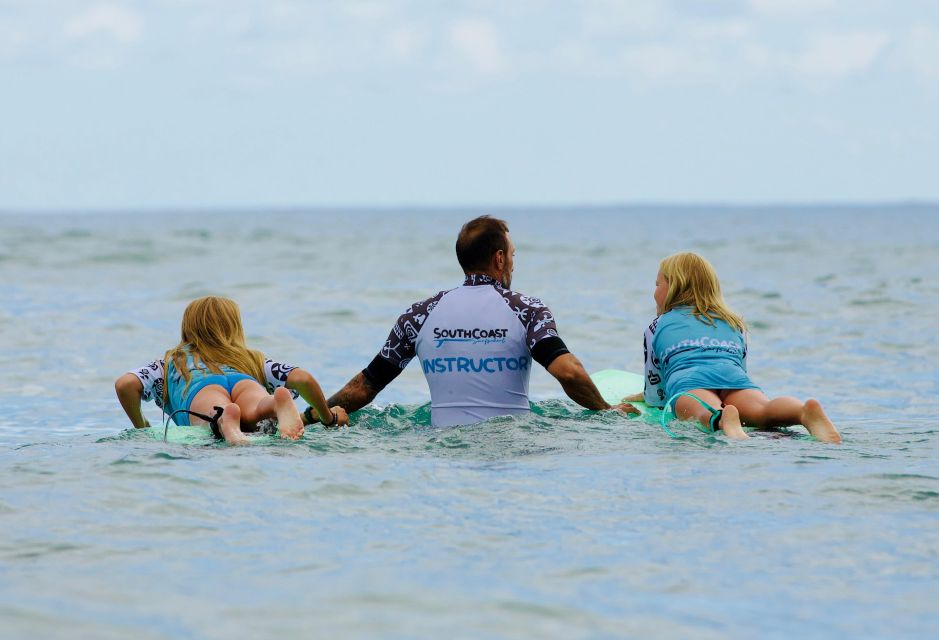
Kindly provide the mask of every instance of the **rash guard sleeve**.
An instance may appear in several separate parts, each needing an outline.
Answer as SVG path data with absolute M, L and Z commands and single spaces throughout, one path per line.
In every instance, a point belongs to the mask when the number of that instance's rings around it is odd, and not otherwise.
M 747 371 L 747 356 L 749 344 L 749 335 L 747 331 L 742 334 L 743 342 L 743 350 L 742 354 L 741 363 L 742 367 L 745 372 Z
M 540 299 L 527 296 L 503 288 L 497 287 L 500 293 L 526 330 L 527 343 L 533 359 L 546 368 L 558 357 L 570 352 L 558 334 L 555 319 L 550 309 Z
M 273 393 L 276 388 L 285 386 L 290 372 L 297 368 L 295 365 L 275 361 L 267 357 L 264 364 L 265 379 L 264 384 L 269 393 Z M 299 393 L 294 390 L 290 390 L 294 398 L 298 397 Z
M 658 317 L 645 330 L 643 343 L 645 376 L 644 391 L 644 400 L 649 406 L 658 407 L 664 406 L 666 399 L 660 367 L 660 362 L 654 350 L 654 340 Z
M 382 389 L 399 375 L 409 363 L 416 353 L 416 338 L 422 326 L 439 301 L 449 291 L 441 291 L 431 297 L 411 305 L 405 312 L 401 314 L 392 328 L 384 345 L 368 366 L 362 370 L 362 374 L 374 388 Z
M 129 371 L 127 372 L 137 377 L 143 386 L 141 397 L 142 401 L 154 401 L 158 407 L 163 407 L 163 392 L 165 384 L 165 365 L 163 359 L 157 359 L 144 366 Z

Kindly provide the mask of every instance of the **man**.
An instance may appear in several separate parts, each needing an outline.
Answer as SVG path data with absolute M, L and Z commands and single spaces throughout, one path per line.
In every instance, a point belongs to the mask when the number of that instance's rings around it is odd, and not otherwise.
M 573 401 L 590 410 L 614 409 L 604 401 L 579 360 L 569 351 L 557 332 L 552 312 L 541 301 L 510 290 L 515 249 L 504 221 L 483 215 L 463 225 L 456 243 L 457 258 L 466 275 L 463 285 L 415 303 L 399 317 L 382 349 L 369 365 L 328 400 L 329 406 L 341 406 L 350 413 L 366 405 L 417 356 L 430 388 L 433 426 L 445 426 L 476 423 L 495 416 L 529 413 L 529 378 L 533 359 L 547 369 Z M 631 404 L 614 407 L 624 412 L 639 413 Z M 311 410 L 304 413 L 307 422 L 314 421 Z

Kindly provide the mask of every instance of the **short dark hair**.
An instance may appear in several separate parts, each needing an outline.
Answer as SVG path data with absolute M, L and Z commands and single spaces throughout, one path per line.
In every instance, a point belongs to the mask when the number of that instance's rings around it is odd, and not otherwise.
M 507 234 L 509 230 L 506 222 L 488 215 L 484 215 L 465 223 L 461 229 L 456 242 L 456 252 L 458 260 L 465 273 L 469 273 L 488 269 L 492 256 L 499 250 L 508 251 L 508 243 Z

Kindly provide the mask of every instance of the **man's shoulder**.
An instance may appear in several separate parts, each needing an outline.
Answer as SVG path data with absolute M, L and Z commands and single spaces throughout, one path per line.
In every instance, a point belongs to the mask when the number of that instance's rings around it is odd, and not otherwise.
M 499 286 L 493 288 L 511 305 L 517 305 L 523 307 L 538 309 L 547 308 L 547 305 L 539 298 L 525 294 L 521 292 L 512 290 Z
M 502 296 L 510 310 L 515 314 L 518 320 L 529 334 L 529 349 L 533 348 L 535 344 L 546 338 L 558 338 L 556 322 L 552 312 L 541 299 L 502 287 L 496 285 L 495 290 Z
M 419 325 L 423 324 L 424 320 L 434 309 L 440 301 L 446 294 L 450 293 L 454 289 L 450 289 L 440 291 L 424 299 L 415 302 L 408 306 L 405 310 L 399 317 L 399 322 L 415 322 Z

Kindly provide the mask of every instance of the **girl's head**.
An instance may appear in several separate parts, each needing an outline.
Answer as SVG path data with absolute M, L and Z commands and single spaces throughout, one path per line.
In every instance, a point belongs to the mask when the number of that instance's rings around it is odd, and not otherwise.
M 207 296 L 193 301 L 185 308 L 181 325 L 181 342 L 166 354 L 166 364 L 172 363 L 188 384 L 190 377 L 186 359 L 191 356 L 196 367 L 202 364 L 214 373 L 221 373 L 220 366 L 226 365 L 254 378 L 264 384 L 264 355 L 247 347 L 238 305 L 231 299 L 214 296 Z
M 200 351 L 202 347 L 218 347 L 226 345 L 237 345 L 245 348 L 245 339 L 238 305 L 231 299 L 214 296 L 207 296 L 193 301 L 187 306 L 183 314 L 181 329 L 181 341 Z
M 680 306 L 691 306 L 694 316 L 713 325 L 714 318 L 720 318 L 738 330 L 745 331 L 745 324 L 742 318 L 727 307 L 722 294 L 717 274 L 711 264 L 696 254 L 688 252 L 670 255 L 661 261 L 656 281 L 655 297 L 657 312 L 660 315 Z

